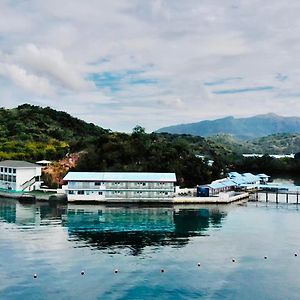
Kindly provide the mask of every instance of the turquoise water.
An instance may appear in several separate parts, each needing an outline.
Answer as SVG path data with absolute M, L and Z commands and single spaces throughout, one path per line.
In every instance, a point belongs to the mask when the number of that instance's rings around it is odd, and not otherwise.
M 13 200 L 0 199 L 0 299 L 195 299 L 299 299 L 300 291 L 300 241 L 299 237 L 300 213 L 296 205 L 253 203 L 244 205 L 214 206 L 151 208 L 92 206 L 49 206 L 45 204 L 23 205 Z

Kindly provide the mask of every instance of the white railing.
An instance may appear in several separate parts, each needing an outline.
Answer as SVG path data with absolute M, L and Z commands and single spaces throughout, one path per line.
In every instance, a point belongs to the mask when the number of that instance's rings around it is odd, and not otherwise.
M 32 185 L 36 182 L 35 176 L 33 177 L 29 180 L 24 183 L 20 186 L 23 191 L 28 187 Z

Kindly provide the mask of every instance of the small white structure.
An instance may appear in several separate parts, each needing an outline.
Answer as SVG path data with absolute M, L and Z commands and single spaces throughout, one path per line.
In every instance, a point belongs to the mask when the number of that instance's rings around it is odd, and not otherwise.
M 28 191 L 35 190 L 40 188 L 42 182 L 40 177 L 41 173 L 42 167 L 39 165 L 24 161 L 12 160 L 5 160 L 0 162 L 0 189 L 15 191 Z
M 133 172 L 70 172 L 62 179 L 68 184 L 62 188 L 67 192 L 68 201 L 105 201 L 109 202 L 110 200 L 123 202 L 156 201 L 171 200 L 174 196 L 176 177 L 175 173 L 155 173 Z
M 260 183 L 266 183 L 270 180 L 270 176 L 267 175 L 263 173 L 261 174 L 256 175 L 259 177 L 260 177 Z
M 268 154 L 268 156 L 274 158 L 278 159 L 287 158 L 294 158 L 295 154 L 291 153 L 293 154 Z M 262 157 L 265 155 L 263 154 L 242 154 L 244 158 L 245 157 L 247 158 L 250 157 L 248 158 L 257 157 Z
M 48 166 L 53 162 L 46 160 L 39 160 L 41 161 L 37 161 L 36 164 L 43 166 Z

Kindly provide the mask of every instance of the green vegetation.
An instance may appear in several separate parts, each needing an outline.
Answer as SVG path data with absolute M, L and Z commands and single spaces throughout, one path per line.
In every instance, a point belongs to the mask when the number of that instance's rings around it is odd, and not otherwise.
M 231 135 L 227 135 L 223 134 L 214 136 L 207 138 L 207 140 L 215 143 L 223 145 L 227 151 L 231 151 L 239 154 L 246 153 L 269 154 L 286 154 L 295 153 L 300 150 L 300 134 L 293 134 L 284 133 L 280 134 L 275 134 L 264 137 L 246 141 L 239 140 L 235 138 Z
M 109 133 L 100 137 L 95 139 L 89 146 L 86 154 L 81 159 L 76 169 L 82 171 L 134 171 L 157 172 L 176 172 L 180 185 L 185 186 L 194 186 L 220 177 L 224 170 L 225 166 L 222 162 L 220 150 L 216 145 L 214 150 L 212 145 L 207 143 L 204 138 L 180 135 L 162 134 L 153 133 L 147 135 L 142 127 L 136 125 L 131 135 L 120 133 Z M 209 166 L 206 161 L 196 157 L 196 153 L 203 153 L 208 155 L 215 160 L 213 165 Z
M 64 112 L 58 112 L 48 107 L 44 108 L 27 104 L 25 104 L 13 109 L 0 108 L 0 159 L 24 159 L 30 161 L 44 159 L 57 160 L 62 158 L 69 152 L 78 152 L 84 150 L 86 154 L 82 156 L 76 170 L 81 171 L 147 171 L 176 172 L 181 186 L 192 186 L 218 178 L 224 172 L 225 162 L 232 155 L 232 151 L 224 151 L 223 147 L 200 137 L 185 135 L 157 134 L 158 133 L 146 134 L 143 128 L 139 126 L 135 127 L 132 134 L 113 132 L 75 118 Z M 204 154 L 215 161 L 212 167 L 208 165 L 207 161 L 195 156 Z M 45 175 L 47 184 L 53 185 L 50 179 Z
M 298 158 L 283 158 L 279 159 L 273 158 L 267 155 L 260 157 L 251 157 L 243 158 L 241 157 L 235 161 L 234 165 L 234 169 L 239 172 L 251 172 L 255 174 L 260 173 L 265 173 L 272 176 L 275 175 L 299 175 L 300 165 L 300 161 L 298 153 Z
M 262 158 L 243 158 L 240 153 L 277 153 L 298 152 L 300 148 L 300 134 L 286 134 L 274 135 L 250 141 L 239 141 L 228 135 L 215 136 L 208 139 L 201 137 L 182 134 L 154 133 L 146 134 L 144 128 L 136 126 L 131 134 L 113 132 L 75 118 L 64 112 L 58 112 L 48 107 L 44 108 L 27 104 L 25 104 L 13 109 L 0 108 L 0 159 L 21 159 L 32 161 L 43 159 L 56 160 L 62 159 L 67 153 L 84 151 L 75 170 L 80 171 L 134 171 L 157 172 L 176 172 L 179 185 L 190 187 L 199 184 L 206 183 L 225 175 L 228 170 L 247 171 L 257 173 L 264 172 L 272 175 L 277 172 L 296 173 L 300 169 L 299 160 L 295 159 L 276 160 L 266 156 Z M 56 182 L 52 182 L 52 177 L 48 174 L 44 174 L 45 183 L 51 186 L 57 185 L 60 178 Z M 208 159 L 214 160 L 213 164 L 209 166 Z M 59 173 L 59 177 L 64 175 Z M 201 158 L 204 154 L 205 158 Z
M 44 108 L 27 104 L 25 104 L 13 109 L 8 109 L 0 108 L 0 159 L 23 159 L 33 161 L 41 159 L 47 159 L 54 160 L 63 157 L 71 147 L 75 149 L 77 145 L 90 138 L 107 131 L 93 124 L 89 124 L 85 122 L 75 118 L 64 112 L 58 112 L 48 107 Z

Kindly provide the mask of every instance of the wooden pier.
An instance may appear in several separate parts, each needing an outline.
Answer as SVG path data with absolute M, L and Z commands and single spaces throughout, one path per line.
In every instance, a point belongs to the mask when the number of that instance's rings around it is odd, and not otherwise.
M 300 193 L 297 191 L 266 191 L 260 190 L 262 191 L 257 191 L 251 194 L 249 200 L 252 201 L 262 201 L 268 203 L 268 202 L 279 203 L 284 203 L 299 204 L 300 198 Z

